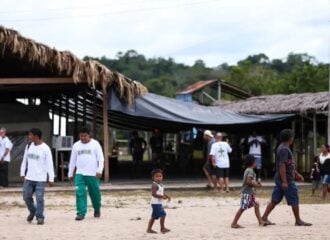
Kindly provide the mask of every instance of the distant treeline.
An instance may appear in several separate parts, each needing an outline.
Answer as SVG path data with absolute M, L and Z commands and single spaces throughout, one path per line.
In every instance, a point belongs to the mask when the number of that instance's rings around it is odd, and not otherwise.
M 125 53 L 119 52 L 114 60 L 104 57 L 98 58 L 94 58 L 102 63 L 111 69 L 116 70 L 131 78 L 140 82 L 146 86 L 150 92 L 166 96 L 174 97 L 176 91 L 184 88 L 200 80 L 205 80 L 219 78 L 249 91 L 254 95 L 259 95 L 280 94 L 310 92 L 328 91 L 328 83 L 329 65 L 327 64 L 318 62 L 315 58 L 306 54 L 300 54 L 290 53 L 286 58 L 270 60 L 264 53 L 249 56 L 234 65 L 223 63 L 216 67 L 212 68 L 206 67 L 202 60 L 196 60 L 194 65 L 190 66 L 176 62 L 171 58 L 147 58 L 133 50 L 130 50 Z

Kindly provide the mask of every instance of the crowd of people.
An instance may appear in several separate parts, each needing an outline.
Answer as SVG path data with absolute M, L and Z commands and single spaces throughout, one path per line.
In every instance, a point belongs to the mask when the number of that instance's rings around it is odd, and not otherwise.
M 224 191 L 229 192 L 229 176 L 230 164 L 229 155 L 232 151 L 232 148 L 228 142 L 228 138 L 226 141 L 223 141 L 223 134 L 219 132 L 214 136 L 210 130 L 204 130 L 204 139 L 206 147 L 206 154 L 205 163 L 203 167 L 203 172 L 204 172 L 208 182 L 207 187 L 212 189 L 217 190 L 217 186 L 220 186 L 219 191 L 222 192 Z M 258 182 L 261 182 L 262 162 L 262 145 L 266 143 L 263 137 L 257 135 L 257 134 L 254 130 L 251 135 L 246 138 L 242 139 L 240 144 L 248 147 L 247 153 L 255 158 L 256 162 L 256 169 Z
M 262 216 L 260 212 L 260 206 L 256 197 L 256 188 L 262 187 L 258 173 L 262 166 L 262 156 L 260 147 L 265 141 L 254 132 L 248 137 L 247 141 L 250 149 L 249 154 L 245 156 L 245 171 L 243 177 L 240 206 L 231 225 L 232 228 L 242 228 L 238 221 L 245 210 L 254 207 L 256 216 L 260 226 L 274 225 L 269 219 L 269 215 L 278 204 L 285 198 L 292 209 L 295 219 L 295 226 L 312 226 L 301 219 L 299 209 L 299 194 L 295 181 L 304 181 L 304 177 L 296 171 L 296 164 L 291 146 L 295 140 L 292 130 L 286 129 L 280 132 L 280 143 L 276 150 L 276 164 L 275 183 L 270 202 Z M 75 142 L 72 148 L 69 166 L 68 177 L 75 185 L 76 201 L 76 215 L 75 220 L 80 221 L 84 219 L 87 213 L 87 194 L 91 199 L 95 218 L 101 218 L 101 202 L 100 181 L 104 168 L 104 157 L 100 143 L 91 137 L 88 127 L 82 127 L 79 132 L 79 141 Z M 53 186 L 55 176 L 51 149 L 42 139 L 42 133 L 40 129 L 34 128 L 27 133 L 29 142 L 26 146 L 20 170 L 20 175 L 23 182 L 23 198 L 29 213 L 26 220 L 31 223 L 36 217 L 38 225 L 44 225 L 44 197 L 46 185 Z M 206 163 L 202 166 L 211 187 L 216 191 L 229 192 L 229 174 L 230 164 L 229 155 L 232 149 L 228 140 L 223 141 L 223 134 L 219 132 L 214 135 L 210 130 L 206 130 L 203 134 L 207 149 Z M 163 200 L 171 200 L 170 196 L 166 194 L 162 183 L 163 179 L 163 170 L 155 167 L 152 173 L 151 200 L 152 214 L 148 224 L 147 233 L 157 233 L 152 228 L 155 220 L 160 219 L 161 233 L 171 231 L 165 227 L 166 212 L 163 207 Z M 310 175 L 312 182 L 313 195 L 320 184 L 322 184 L 322 198 L 325 199 L 329 191 L 330 177 L 330 146 L 325 144 L 321 146 L 321 155 L 316 157 Z M 6 134 L 6 128 L 0 128 L 0 147 L 1 167 L 0 178 L 2 186 L 8 186 L 8 164 L 10 160 L 10 152 L 13 146 Z M 147 143 L 134 132 L 131 144 L 131 151 L 135 164 L 140 165 Z M 150 141 L 153 151 L 153 161 L 157 162 L 160 157 L 162 142 L 160 133 L 156 131 Z M 35 193 L 36 201 L 32 198 Z M 5 175 L 3 169 L 7 169 Z

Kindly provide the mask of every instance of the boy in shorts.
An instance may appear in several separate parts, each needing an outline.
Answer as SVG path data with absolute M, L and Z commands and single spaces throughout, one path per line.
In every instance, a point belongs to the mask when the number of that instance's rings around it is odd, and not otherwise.
M 152 178 L 154 182 L 153 182 L 151 190 L 152 200 L 151 198 L 152 214 L 151 219 L 150 219 L 148 224 L 147 233 L 157 233 L 156 231 L 152 230 L 152 228 L 154 221 L 160 218 L 160 223 L 161 229 L 160 229 L 162 233 L 166 233 L 170 231 L 169 229 L 165 228 L 165 221 L 166 213 L 163 206 L 163 200 L 167 200 L 169 201 L 172 199 L 167 195 L 165 194 L 164 187 L 162 184 L 163 178 L 163 171 L 160 169 L 156 169 L 152 171 Z
M 242 226 L 238 224 L 238 221 L 244 211 L 252 207 L 254 207 L 255 211 L 255 214 L 258 220 L 259 224 L 259 226 L 266 226 L 266 224 L 261 218 L 259 206 L 259 204 L 256 199 L 255 194 L 256 196 L 256 192 L 255 188 L 261 188 L 262 186 L 260 183 L 256 182 L 256 175 L 254 171 L 256 167 L 256 162 L 255 157 L 251 155 L 246 155 L 245 160 L 246 169 L 244 173 L 243 182 L 241 193 L 241 202 L 240 207 L 236 214 L 234 219 L 231 225 L 231 228 L 243 228 Z

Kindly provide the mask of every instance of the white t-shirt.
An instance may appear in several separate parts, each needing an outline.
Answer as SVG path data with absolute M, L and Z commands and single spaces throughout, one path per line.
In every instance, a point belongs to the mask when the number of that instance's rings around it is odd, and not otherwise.
M 10 162 L 11 158 L 10 160 L 10 152 L 13 146 L 12 142 L 10 140 L 6 135 L 4 138 L 0 138 L 0 158 L 2 158 L 5 153 L 6 149 L 10 149 L 9 150 L 8 154 L 4 157 L 4 161 L 9 162 Z
M 157 195 L 164 196 L 164 186 L 161 184 L 159 184 L 155 182 L 153 183 L 156 184 L 158 188 L 156 192 Z M 152 196 L 151 203 L 152 204 L 163 204 L 163 199 L 161 198 L 156 198 Z
M 254 142 L 251 146 L 250 144 L 249 150 L 249 154 L 254 155 L 261 155 L 262 151 L 261 153 L 261 145 L 260 143 L 256 144 Z M 263 138 L 260 136 L 255 136 L 257 137 L 250 136 L 248 140 L 248 142 L 249 144 L 256 139 L 257 140 L 259 141 L 257 142 L 263 142 Z
M 326 155 L 324 157 L 322 152 L 319 157 L 321 165 L 322 163 L 323 165 L 326 159 L 330 159 L 330 153 L 329 153 Z
M 79 141 L 74 144 L 72 149 L 69 167 L 68 177 L 72 177 L 75 169 L 76 169 L 76 174 L 81 174 L 85 176 L 96 176 L 97 172 L 98 173 L 102 174 L 104 166 L 104 157 L 101 146 L 98 141 L 93 139 L 89 139 L 91 140 L 87 143 L 83 143 Z
M 220 141 L 222 142 L 216 142 L 212 144 L 210 155 L 215 158 L 215 162 L 217 167 L 222 168 L 229 168 L 230 166 L 229 158 L 228 153 L 231 153 L 232 150 L 228 143 L 226 142 Z
M 24 176 L 28 180 L 42 182 L 47 182 L 47 173 L 50 182 L 54 182 L 54 170 L 52 154 L 50 149 L 48 145 L 44 143 L 37 145 L 31 143 L 28 149 L 26 149 L 21 165 L 20 172 L 20 176 Z M 25 174 L 27 168 L 27 173 Z

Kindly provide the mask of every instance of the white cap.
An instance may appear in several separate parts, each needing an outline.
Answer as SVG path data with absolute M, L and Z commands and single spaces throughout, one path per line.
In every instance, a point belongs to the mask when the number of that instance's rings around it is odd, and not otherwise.
M 209 130 L 205 130 L 204 133 L 204 135 L 208 136 L 212 138 L 214 137 L 211 131 Z

